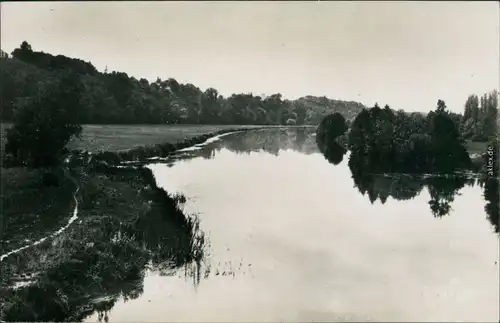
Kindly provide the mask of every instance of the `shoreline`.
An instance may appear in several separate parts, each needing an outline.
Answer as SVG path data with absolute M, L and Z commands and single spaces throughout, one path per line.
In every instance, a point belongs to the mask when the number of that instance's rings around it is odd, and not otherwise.
M 118 291 L 129 285 L 131 298 L 140 296 L 141 279 L 152 261 L 152 267 L 161 270 L 166 263 L 176 269 L 203 259 L 204 234 L 199 229 L 196 217 L 182 212 L 182 196 L 172 195 L 159 187 L 152 171 L 146 166 L 151 162 L 144 157 L 159 152 L 167 156 L 181 149 L 205 143 L 211 138 L 237 131 L 248 131 L 256 129 L 227 129 L 191 138 L 177 143 L 167 143 L 119 153 L 102 153 L 89 159 L 89 154 L 80 151 L 72 153 L 66 165 L 78 188 L 74 195 L 78 204 L 78 218 L 56 235 L 52 233 L 38 243 L 12 253 L 1 262 L 3 277 L 0 282 L 0 297 L 5 300 L 0 318 L 4 321 L 78 321 L 98 310 L 102 304 L 98 300 L 104 297 L 111 297 L 117 300 L 122 295 Z M 122 161 L 129 156 L 142 164 L 137 167 L 120 166 Z M 30 300 L 33 293 L 42 293 L 46 296 L 36 304 Z
M 50 233 L 35 241 L 9 251 L 0 255 L 0 263 L 11 255 L 43 243 L 46 239 L 51 239 L 60 234 L 70 226 L 74 221 L 78 219 L 78 203 L 77 196 L 80 190 L 80 186 L 76 180 L 70 173 L 71 165 L 67 168 L 63 166 L 62 169 L 66 177 L 75 184 L 76 188 L 73 197 L 75 204 L 73 211 L 66 224 L 61 227 L 57 230 Z M 201 147 L 215 141 L 224 136 L 250 130 L 257 130 L 255 129 L 241 129 L 237 130 L 233 129 L 227 129 L 216 132 L 194 137 L 186 141 L 181 142 L 171 145 L 174 147 L 183 147 L 187 144 L 190 145 L 184 148 L 180 148 L 170 151 L 163 150 L 162 152 L 168 154 L 196 147 Z M 155 188 L 156 186 L 156 182 L 153 174 L 143 174 L 147 183 Z M 141 147 L 134 150 L 144 149 L 148 154 L 156 151 L 157 147 Z M 108 156 L 109 152 L 104 152 L 96 157 L 96 161 L 103 160 L 100 158 Z M 156 145 L 160 148 L 170 144 L 168 143 Z M 116 166 L 120 168 L 126 168 L 126 166 Z M 120 157 L 124 155 L 116 154 Z M 163 158 L 159 156 L 155 156 L 157 158 Z M 151 180 L 151 175 L 154 178 Z M 77 154 L 82 154 L 78 152 Z
M 0 320 L 11 321 L 78 321 L 113 304 L 121 298 L 132 299 L 139 297 L 142 292 L 141 281 L 148 270 L 164 270 L 166 265 L 178 269 L 203 259 L 204 233 L 198 230 L 197 219 L 182 211 L 182 197 L 168 192 L 159 185 L 152 170 L 148 166 L 152 161 L 148 155 L 158 152 L 168 156 L 180 150 L 213 142 L 209 139 L 228 135 L 232 132 L 257 131 L 261 129 L 228 129 L 197 136 L 174 144 L 170 143 L 131 149 L 135 152 L 104 152 L 94 155 L 79 151 L 69 158 L 68 167 L 80 188 L 75 195 L 79 206 L 77 223 L 47 242 L 43 242 L 6 259 L 5 280 L 13 281 L 9 275 L 18 271 L 38 275 L 24 286 L 6 285 L 0 280 L 0 297 L 5 300 L 0 316 Z M 140 164 L 136 166 L 123 166 L 127 160 L 125 156 L 135 157 L 131 161 Z M 44 295 L 36 303 L 31 300 L 33 294 Z
M 159 159 L 167 157 L 177 151 L 190 148 L 194 146 L 202 146 L 210 143 L 212 138 L 221 137 L 236 132 L 258 131 L 260 130 L 280 128 L 284 129 L 291 128 L 288 126 L 276 126 L 272 127 L 262 126 L 264 127 L 240 128 L 229 128 L 188 138 L 174 143 L 168 142 L 152 145 L 148 145 L 115 152 L 108 151 L 104 151 L 94 154 L 81 151 L 73 151 L 73 153 L 80 154 L 90 157 L 89 163 L 105 163 L 108 165 L 119 165 L 125 163 L 131 163 L 135 162 L 144 163 L 152 158 Z M 297 125 L 293 128 L 299 128 Z

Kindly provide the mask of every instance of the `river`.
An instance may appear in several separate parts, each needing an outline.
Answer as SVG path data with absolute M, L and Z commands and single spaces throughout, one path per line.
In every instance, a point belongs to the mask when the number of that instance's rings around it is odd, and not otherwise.
M 444 190 L 430 184 L 392 176 L 361 185 L 353 180 L 346 153 L 336 165 L 327 160 L 316 147 L 313 130 L 284 130 L 274 129 L 231 134 L 194 149 L 181 151 L 168 160 L 150 164 L 159 185 L 170 194 L 181 193 L 186 197 L 184 213 L 198 216 L 201 229 L 206 235 L 205 258 L 190 275 L 185 268 L 168 273 L 149 270 L 145 275 L 142 295 L 132 301 L 119 300 L 104 316 L 108 322 L 227 321 L 235 322 L 252 321 L 495 321 L 499 321 L 499 238 L 490 222 L 482 187 L 474 182 Z M 104 318 L 102 313 L 94 313 L 85 322 L 94 322 Z M 455 185 L 446 182 L 442 187 Z

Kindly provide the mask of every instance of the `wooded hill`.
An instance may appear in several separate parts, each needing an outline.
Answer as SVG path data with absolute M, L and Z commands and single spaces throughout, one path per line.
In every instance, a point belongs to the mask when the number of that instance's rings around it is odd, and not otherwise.
M 0 55 L 0 77 L 2 84 L 0 90 L 1 122 L 12 122 L 16 108 L 37 95 L 42 91 L 50 91 L 50 85 L 59 82 L 66 73 L 75 73 L 82 84 L 78 106 L 80 122 L 86 124 L 256 124 L 285 125 L 319 124 L 323 117 L 334 112 L 339 112 L 349 121 L 365 107 L 360 102 L 333 100 L 323 97 L 306 96 L 295 100 L 286 100 L 278 93 L 263 97 L 248 93 L 234 94 L 229 97 L 222 97 L 215 88 L 209 88 L 204 91 L 192 84 L 181 84 L 173 78 L 159 79 L 151 83 L 145 79 L 137 79 L 121 72 L 100 72 L 89 62 L 60 55 L 55 56 L 48 53 L 33 50 L 25 41 L 9 55 Z

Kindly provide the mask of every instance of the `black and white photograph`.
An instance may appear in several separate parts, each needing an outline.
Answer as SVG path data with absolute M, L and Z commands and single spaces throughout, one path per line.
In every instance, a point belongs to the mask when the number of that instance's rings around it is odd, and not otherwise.
M 499 134 L 500 46 L 500 7 L 497 1 L 5 1 L 0 4 L 0 322 L 236 322 L 500 322 Z

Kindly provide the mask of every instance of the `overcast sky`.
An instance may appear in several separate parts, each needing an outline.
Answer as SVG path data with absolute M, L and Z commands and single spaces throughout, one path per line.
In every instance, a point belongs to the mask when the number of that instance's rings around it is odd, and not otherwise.
M 499 5 L 495 2 L 379 2 L 272 2 L 125 2 L 1 3 L 1 47 L 10 54 L 25 39 L 35 50 L 75 57 L 92 62 L 99 70 L 122 71 L 138 78 L 144 77 L 152 81 L 172 77 L 181 82 L 189 82 L 203 89 L 213 87 L 226 96 L 235 93 L 270 94 L 280 92 L 287 98 L 313 95 L 357 101 L 372 106 L 375 102 L 410 111 L 428 111 L 435 108 L 438 98 L 444 99 L 451 110 L 461 112 L 467 96 L 473 93 L 479 94 L 499 88 L 500 65 Z

